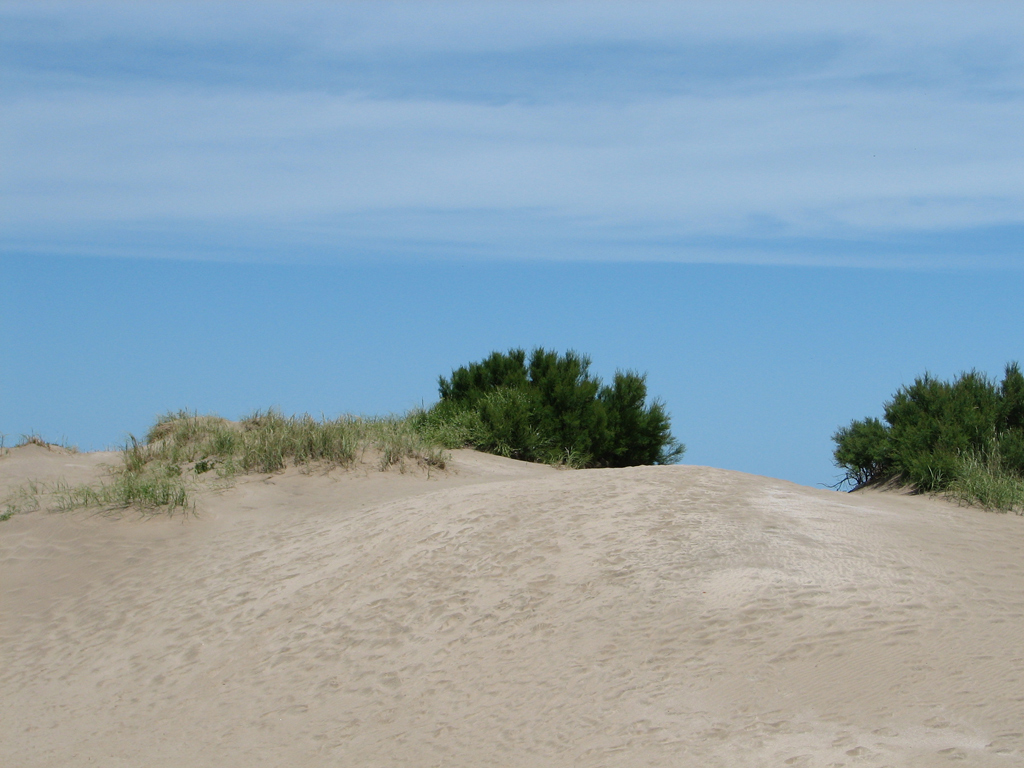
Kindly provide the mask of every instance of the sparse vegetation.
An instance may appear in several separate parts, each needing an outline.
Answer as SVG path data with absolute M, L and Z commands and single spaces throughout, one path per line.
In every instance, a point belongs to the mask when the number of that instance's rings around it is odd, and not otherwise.
M 40 495 L 46 491 L 40 483 L 30 480 L 18 488 L 5 500 L 0 508 L 0 522 L 4 522 L 16 515 L 31 512 L 41 508 Z
M 507 457 L 573 467 L 615 467 L 674 463 L 681 458 L 686 448 L 672 436 L 669 416 L 658 399 L 648 404 L 645 376 L 629 371 L 616 373 L 610 386 L 589 374 L 590 359 L 570 351 L 564 355 L 536 348 L 528 358 L 521 348 L 504 353 L 495 352 L 481 362 L 455 369 L 450 377 L 439 381 L 440 403 L 415 417 L 417 429 L 426 437 L 449 447 L 471 446 Z
M 20 440 L 18 446 L 34 445 L 42 447 L 48 448 L 52 445 L 39 435 L 34 433 L 32 434 L 22 435 Z
M 131 436 L 121 452 L 121 464 L 111 472 L 110 481 L 97 485 L 59 485 L 43 490 L 54 498 L 54 508 L 64 511 L 79 508 L 121 509 L 131 507 L 141 510 L 194 510 L 193 493 L 199 486 L 229 480 L 240 474 L 278 472 L 291 465 L 307 468 L 350 467 L 360 461 L 370 460 L 381 472 L 396 466 L 402 472 L 414 465 L 430 470 L 444 469 L 449 456 L 440 445 L 428 442 L 414 426 L 414 418 L 362 418 L 347 416 L 332 420 L 316 420 L 307 415 L 286 417 L 274 409 L 255 413 L 237 423 L 215 416 L 181 411 L 160 417 L 142 442 Z
M 219 417 L 180 412 L 162 417 L 148 432 L 145 445 L 136 446 L 130 458 L 132 466 L 154 462 L 183 467 L 197 476 L 214 470 L 221 477 L 253 472 L 273 473 L 292 465 L 310 467 L 350 466 L 370 455 L 382 471 L 397 465 L 402 470 L 410 463 L 428 468 L 444 469 L 448 457 L 441 447 L 424 439 L 409 417 L 366 418 L 346 416 L 333 420 L 317 420 L 307 415 L 286 417 L 274 409 L 255 413 L 235 424 Z
M 67 511 L 83 507 L 94 507 L 106 509 L 124 509 L 132 507 L 144 512 L 162 509 L 171 512 L 177 509 L 187 511 L 194 508 L 190 496 L 190 489 L 182 479 L 171 474 L 163 475 L 157 469 L 149 472 L 137 473 L 122 471 L 114 474 L 111 482 L 95 486 L 82 485 L 78 486 L 57 485 L 53 491 L 56 501 L 56 510 Z
M 1024 376 L 1015 362 L 1007 365 L 1002 382 L 996 382 L 975 371 L 963 373 L 953 382 L 941 381 L 927 374 L 909 386 L 901 388 L 884 407 L 884 422 L 875 418 L 855 421 L 835 433 L 835 463 L 846 473 L 842 481 L 856 487 L 879 481 L 903 482 L 923 491 L 948 493 L 961 502 L 981 505 L 987 508 L 1024 512 Z

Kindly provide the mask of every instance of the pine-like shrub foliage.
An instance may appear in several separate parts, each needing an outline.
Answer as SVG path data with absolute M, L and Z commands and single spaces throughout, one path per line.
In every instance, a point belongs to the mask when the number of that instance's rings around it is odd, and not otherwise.
M 672 436 L 669 417 L 660 401 L 647 402 L 646 377 L 633 372 L 617 372 L 610 387 L 589 373 L 590 358 L 570 351 L 562 355 L 538 347 L 528 357 L 523 349 L 513 349 L 506 353 L 495 352 L 482 361 L 461 367 L 439 381 L 440 402 L 422 416 L 421 427 L 444 440 L 448 446 L 466 445 L 513 458 L 582 467 L 614 467 L 674 463 L 682 457 L 685 447 Z
M 876 418 L 853 421 L 850 426 L 840 428 L 833 437 L 837 445 L 834 454 L 835 463 L 847 473 L 843 481 L 859 486 L 883 479 L 890 470 L 888 429 Z
M 963 373 L 952 382 L 942 381 L 928 374 L 916 379 L 912 385 L 901 388 L 884 407 L 884 422 L 874 418 L 855 421 L 833 434 L 835 464 L 845 472 L 845 481 L 857 486 L 880 480 L 899 480 L 926 491 L 946 491 L 962 479 L 968 471 L 976 475 L 979 467 L 987 467 L 1003 476 L 1024 480 L 1024 378 L 1017 363 L 1006 365 L 1004 380 L 1000 384 L 975 371 Z

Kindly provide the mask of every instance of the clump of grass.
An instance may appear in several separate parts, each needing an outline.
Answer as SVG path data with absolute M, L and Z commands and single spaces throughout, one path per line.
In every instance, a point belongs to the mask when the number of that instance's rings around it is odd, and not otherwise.
M 382 472 L 396 465 L 400 471 L 406 471 L 409 462 L 427 469 L 428 473 L 432 469 L 446 469 L 449 456 L 440 443 L 418 429 L 416 419 L 413 415 L 402 418 L 379 418 L 360 421 L 360 426 L 363 431 L 363 445 L 377 452 L 379 457 L 378 466 Z
M 185 477 L 181 465 L 169 460 L 149 445 L 140 443 L 132 435 L 121 451 L 121 466 L 113 470 L 109 481 L 98 485 L 86 485 L 70 486 L 65 483 L 58 483 L 53 490 L 54 506 L 57 511 L 69 511 L 80 508 L 124 509 L 133 508 L 146 512 L 163 509 L 171 513 L 177 509 L 194 511 L 190 483 Z
M 572 449 L 564 449 L 564 453 L 561 456 L 559 461 L 555 466 L 561 469 L 579 469 L 586 468 L 589 464 L 590 460 L 588 456 Z
M 309 467 L 316 465 L 349 467 L 358 459 L 363 433 L 361 420 L 350 417 L 317 421 L 310 416 L 286 417 L 274 410 L 254 413 L 241 422 L 241 429 L 236 438 L 222 437 L 222 444 L 212 446 L 209 456 L 228 462 L 239 471 L 271 473 L 284 469 L 289 463 Z
M 39 483 L 31 480 L 15 490 L 8 498 L 3 501 L 0 513 L 0 522 L 5 522 L 14 516 L 38 510 L 41 506 L 40 496 L 47 490 Z
M 106 509 L 118 509 L 135 508 L 145 512 L 162 509 L 172 512 L 176 509 L 189 510 L 194 508 L 189 489 L 181 479 L 157 474 L 139 475 L 131 473 L 123 473 L 114 476 L 112 482 L 94 486 L 84 485 L 72 487 L 60 485 L 55 492 L 57 511 L 68 511 L 85 507 L 96 507 Z
M 21 447 L 33 445 L 45 448 L 51 450 L 58 448 L 73 453 L 78 453 L 78 447 L 68 443 L 67 439 L 63 438 L 59 443 L 52 442 L 45 439 L 37 433 L 23 434 L 15 447 Z M 0 455 L 6 453 L 5 442 L 6 435 L 0 434 Z
M 418 409 L 412 412 L 407 419 L 413 427 L 426 441 L 450 449 L 460 448 L 470 445 L 475 445 L 484 441 L 487 435 L 479 411 L 452 406 L 442 401 L 429 410 Z
M 308 415 L 286 417 L 276 410 L 256 411 L 236 424 L 215 416 L 206 416 L 183 412 L 162 417 L 148 434 L 145 449 L 149 453 L 140 460 L 191 465 L 191 470 L 198 475 L 216 468 L 222 476 L 253 472 L 274 473 L 290 465 L 306 467 L 350 467 L 371 451 L 380 455 L 379 466 L 381 470 L 411 462 L 429 468 L 444 468 L 448 459 L 441 445 L 419 431 L 412 417 L 363 418 L 351 416 L 318 420 Z
M 129 457 L 134 464 L 139 465 L 155 461 L 170 465 L 194 464 L 207 460 L 198 473 L 202 474 L 215 466 L 214 457 L 230 457 L 238 453 L 241 426 L 214 415 L 201 415 L 185 411 L 163 415 L 147 433 L 144 443 L 140 446 L 132 437 L 133 451 Z
M 370 454 L 381 472 L 397 466 L 404 473 L 410 465 L 432 470 L 445 468 L 449 458 L 443 447 L 420 431 L 413 417 L 364 418 L 345 416 L 332 420 L 307 415 L 287 417 L 273 409 L 256 412 L 236 423 L 216 416 L 180 411 L 161 416 L 141 442 L 131 436 L 121 452 L 121 466 L 113 470 L 110 482 L 89 486 L 61 486 L 54 490 L 57 508 L 64 511 L 83 507 L 194 510 L 193 492 L 211 476 L 225 481 L 244 473 L 276 473 L 292 465 L 308 469 L 353 466 Z
M 52 444 L 47 441 L 34 432 L 33 434 L 23 434 L 19 443 L 18 442 L 18 447 L 34 445 L 50 449 Z
M 976 452 L 958 457 L 957 476 L 949 485 L 947 493 L 961 504 L 975 505 L 992 510 L 1024 514 L 1024 479 L 1014 473 L 1006 471 L 1000 464 L 998 454 L 993 453 L 986 457 L 980 457 Z

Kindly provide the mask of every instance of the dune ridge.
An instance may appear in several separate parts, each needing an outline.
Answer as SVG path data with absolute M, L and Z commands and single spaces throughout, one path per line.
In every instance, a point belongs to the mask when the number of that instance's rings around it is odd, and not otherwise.
M 202 496 L 196 519 L 25 514 L 0 524 L 0 643 L 0 763 L 19 766 L 104 765 L 601 766 L 861 766 L 1018 765 L 1024 762 L 1024 520 L 896 493 L 839 494 L 740 473 L 694 466 L 564 471 L 457 450 L 448 473 L 433 474 L 362 471 L 251 476 L 221 493 Z M 102 457 L 35 450 L 0 458 L 0 481 L 98 472 Z

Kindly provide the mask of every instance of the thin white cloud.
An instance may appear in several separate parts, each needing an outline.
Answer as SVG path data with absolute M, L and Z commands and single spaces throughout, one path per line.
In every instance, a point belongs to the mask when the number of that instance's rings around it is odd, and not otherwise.
M 686 5 L 262 5 L 233 21 L 230 6 L 205 4 L 126 6 L 0 6 L 22 24 L 5 63 L 7 105 L 0 119 L 2 243 L 8 250 L 123 248 L 125 227 L 139 233 L 130 243 L 138 255 L 173 253 L 173 230 L 186 251 L 245 250 L 247 226 L 286 255 L 302 248 L 377 254 L 634 258 L 868 263 L 879 258 L 878 242 L 893 241 L 891 260 L 928 261 L 914 250 L 932 243 L 936 263 L 971 257 L 959 242 L 943 255 L 940 234 L 990 228 L 1024 228 L 1024 144 L 1024 60 L 1007 41 L 1023 25 L 1009 5 L 907 4 L 826 6 L 814 4 Z M 44 57 L 40 25 L 73 42 L 74 56 L 56 64 Z M 1022 266 L 1020 251 L 995 237 L 986 256 L 991 263 Z M 863 252 L 840 249 L 814 256 L 814 243 L 865 243 Z M 104 34 L 122 40 L 122 49 L 100 50 Z M 787 255 L 772 243 L 802 241 Z M 262 61 L 258 41 L 269 41 Z

